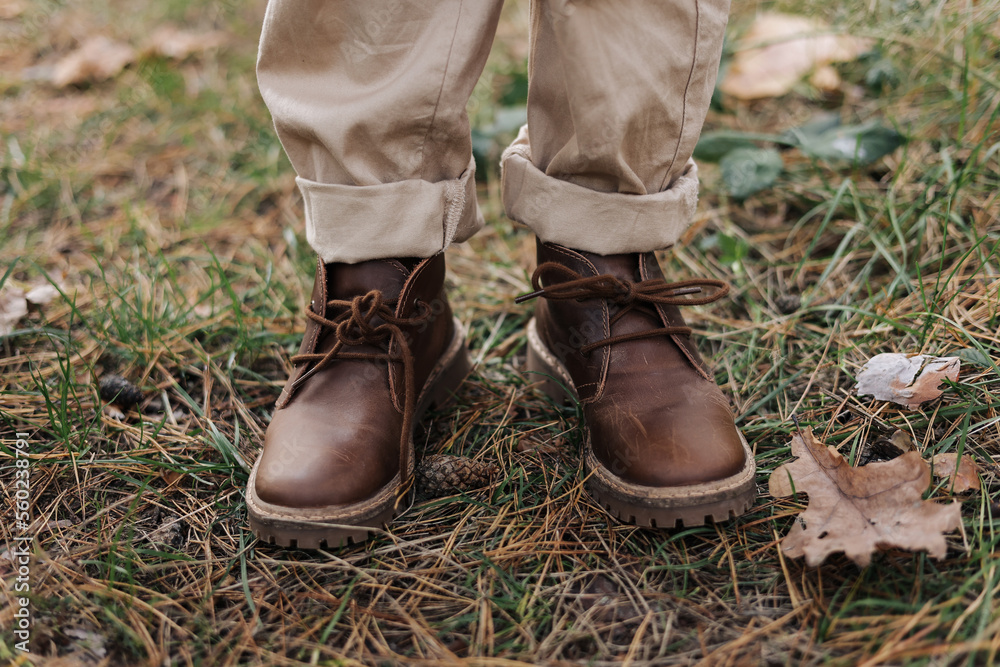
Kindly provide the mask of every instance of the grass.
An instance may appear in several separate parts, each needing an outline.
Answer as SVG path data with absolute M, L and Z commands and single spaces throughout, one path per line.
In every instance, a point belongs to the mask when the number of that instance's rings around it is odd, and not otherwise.
M 740 202 L 726 195 L 716 167 L 704 165 L 702 203 L 686 242 L 661 258 L 668 275 L 719 277 L 733 284 L 733 297 L 689 315 L 757 457 L 761 495 L 751 513 L 729 523 L 660 533 L 611 522 L 583 491 L 576 412 L 551 405 L 520 371 L 528 310 L 512 303 L 527 288 L 534 240 L 502 217 L 495 170 L 487 169 L 480 197 L 489 225 L 471 243 L 448 252 L 452 304 L 469 329 L 477 370 L 451 408 L 431 414 L 421 426 L 422 452 L 463 454 L 494 463 L 502 471 L 492 486 L 460 496 L 419 500 L 384 534 L 363 545 L 327 554 L 282 550 L 258 544 L 246 526 L 244 486 L 301 332 L 313 261 L 304 238 L 295 183 L 255 88 L 252 71 L 261 2 L 199 4 L 177 1 L 144 6 L 92 2 L 31 4 L 19 20 L 0 20 L 0 132 L 3 142 L 0 189 L 0 273 L 7 288 L 45 282 L 60 286 L 61 297 L 33 310 L 0 343 L 0 463 L 5 513 L 0 538 L 11 545 L 15 433 L 28 431 L 32 456 L 34 661 L 71 664 L 524 664 L 991 664 L 1000 650 L 998 543 L 1000 428 L 1000 172 L 997 1 L 742 5 L 730 22 L 734 34 L 760 9 L 816 10 L 847 31 L 875 38 L 879 56 L 842 66 L 842 91 L 824 95 L 804 83 L 784 99 L 724 104 L 711 111 L 706 128 L 773 134 L 799 125 L 819 110 L 837 111 L 848 123 L 879 118 L 908 136 L 906 145 L 868 168 L 831 165 L 785 151 L 785 171 L 773 187 Z M 854 461 L 864 445 L 902 428 L 924 453 L 966 451 L 981 465 L 983 490 L 961 497 L 964 527 L 943 561 L 889 549 L 862 570 L 840 556 L 815 569 L 783 556 L 778 544 L 805 498 L 773 499 L 766 494 L 768 473 L 788 460 L 792 413 Z M 92 31 L 138 44 L 164 21 L 228 32 L 228 46 L 177 63 L 146 55 L 111 81 L 61 90 L 21 79 L 21 70 L 62 54 Z M 886 351 L 963 354 L 963 373 L 940 400 L 911 412 L 852 393 L 856 372 L 869 356 Z M 520 99 L 524 3 L 505 8 L 502 35 L 469 108 L 477 128 Z M 96 380 L 113 371 L 141 386 L 146 400 L 118 421 L 104 411 Z M 0 625 L 8 628 L 15 608 L 12 566 L 1 559 Z M 9 630 L 2 630 L 0 659 L 26 665 Z M 950 492 L 942 481 L 927 492 L 944 501 Z

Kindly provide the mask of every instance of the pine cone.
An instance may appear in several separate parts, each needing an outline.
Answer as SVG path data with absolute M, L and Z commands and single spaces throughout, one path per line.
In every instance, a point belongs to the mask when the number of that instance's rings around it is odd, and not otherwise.
M 416 471 L 416 481 L 419 492 L 432 497 L 443 496 L 484 487 L 490 483 L 497 470 L 495 464 L 475 460 L 465 457 L 445 455 L 433 455 L 423 459 Z
M 99 379 L 99 392 L 102 399 L 107 402 L 114 403 L 127 410 L 144 398 L 143 392 L 133 384 L 121 376 L 114 374 L 107 374 Z

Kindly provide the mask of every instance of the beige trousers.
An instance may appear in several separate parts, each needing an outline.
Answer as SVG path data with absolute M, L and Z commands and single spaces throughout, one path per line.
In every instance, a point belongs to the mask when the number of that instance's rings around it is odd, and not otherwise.
M 262 95 L 273 116 L 277 133 L 296 171 L 304 202 L 308 241 L 325 261 L 356 262 L 382 257 L 429 256 L 472 235 L 484 224 L 476 202 L 467 101 L 487 59 L 503 0 L 269 0 L 256 70 Z M 697 174 L 692 155 L 714 88 L 730 0 L 535 0 L 531 6 L 528 123 L 502 157 L 502 197 L 507 216 L 530 227 L 542 240 L 601 254 L 656 250 L 672 245 L 690 223 L 697 200 Z

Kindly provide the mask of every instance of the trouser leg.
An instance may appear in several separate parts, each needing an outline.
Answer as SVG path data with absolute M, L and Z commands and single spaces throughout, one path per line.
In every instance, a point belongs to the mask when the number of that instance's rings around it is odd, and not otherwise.
M 260 91 L 273 117 L 277 133 L 297 173 L 304 203 L 308 241 L 325 261 L 354 263 L 382 257 L 431 256 L 454 242 L 465 240 L 483 225 L 475 199 L 474 172 L 466 104 L 488 56 L 502 0 L 409 0 L 381 2 L 372 0 L 270 0 L 265 18 L 257 69 Z
M 529 226 L 542 240 L 601 254 L 650 251 L 673 245 L 691 222 L 697 201 L 697 171 L 691 156 L 701 130 L 714 87 L 728 15 L 729 0 L 643 0 L 577 3 L 566 0 L 535 0 L 532 7 L 528 124 L 503 156 L 503 201 L 508 216 Z

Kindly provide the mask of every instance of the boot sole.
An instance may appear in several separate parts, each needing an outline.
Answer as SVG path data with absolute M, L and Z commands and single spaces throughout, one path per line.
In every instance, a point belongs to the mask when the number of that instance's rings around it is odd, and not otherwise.
M 256 478 L 260 462 L 259 457 L 252 470 L 248 484 L 247 501 L 250 529 L 263 542 L 281 547 L 310 549 L 333 548 L 364 542 L 372 533 L 382 529 L 403 510 L 397 506 L 397 496 L 401 482 L 399 473 L 373 497 L 358 503 L 311 508 L 297 508 L 274 505 L 260 499 L 256 492 Z M 453 338 L 428 378 L 417 400 L 414 422 L 418 421 L 427 408 L 446 403 L 471 371 L 471 360 L 465 345 L 464 329 L 456 318 Z M 413 440 L 411 432 L 409 469 L 411 480 L 415 462 Z
M 718 522 L 737 517 L 747 511 L 754 503 L 756 493 L 754 456 L 741 432 L 740 437 L 745 453 L 746 463 L 740 472 L 728 478 L 694 485 L 670 487 L 652 487 L 629 483 L 616 475 L 601 463 L 593 453 L 590 430 L 584 423 L 584 460 L 587 471 L 586 487 L 591 496 L 611 514 L 623 522 L 656 528 L 675 528 L 681 526 L 698 526 L 710 521 Z M 547 347 L 538 334 L 536 321 L 533 317 L 527 327 L 528 346 L 527 371 L 541 374 L 541 389 L 556 402 L 579 400 L 577 391 L 568 371 Z

